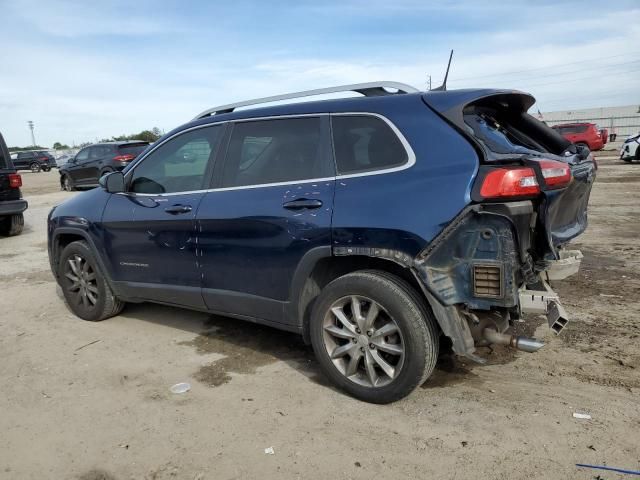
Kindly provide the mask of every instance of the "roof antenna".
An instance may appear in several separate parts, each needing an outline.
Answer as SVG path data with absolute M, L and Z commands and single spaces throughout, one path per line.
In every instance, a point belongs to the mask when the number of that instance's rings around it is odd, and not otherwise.
M 450 67 L 452 59 L 453 53 L 453 48 L 450 53 L 448 64 L 445 75 L 444 80 L 442 85 L 432 90 L 433 91 L 446 91 L 446 86 Z

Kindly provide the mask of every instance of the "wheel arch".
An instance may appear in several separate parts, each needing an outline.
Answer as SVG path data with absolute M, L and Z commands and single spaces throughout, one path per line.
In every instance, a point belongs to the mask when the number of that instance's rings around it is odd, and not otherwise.
M 292 320 L 299 326 L 305 342 L 310 343 L 309 323 L 314 302 L 324 287 L 332 281 L 349 273 L 362 270 L 376 270 L 385 272 L 401 278 L 414 288 L 419 297 L 423 299 L 426 307 L 430 307 L 429 302 L 423 297 L 421 288 L 416 278 L 412 273 L 410 269 L 391 260 L 361 255 L 341 256 L 326 255 L 322 256 L 317 255 L 314 261 L 308 263 L 304 269 L 304 274 L 298 274 L 300 267 L 295 275 L 293 284 L 296 288 L 292 294 L 291 309 L 290 315 L 296 315 Z
M 55 278 L 58 279 L 58 266 L 60 259 L 60 255 L 66 246 L 75 241 L 86 241 L 94 256 L 99 265 L 101 271 L 104 275 L 105 280 L 114 292 L 116 291 L 108 270 L 99 250 L 90 235 L 84 230 L 78 228 L 68 227 L 62 227 L 56 229 L 53 233 L 52 238 L 50 256 L 51 267 Z

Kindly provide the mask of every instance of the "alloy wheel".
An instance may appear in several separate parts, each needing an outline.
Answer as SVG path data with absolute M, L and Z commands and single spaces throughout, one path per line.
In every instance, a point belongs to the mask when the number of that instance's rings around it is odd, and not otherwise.
M 353 382 L 366 387 L 381 387 L 389 384 L 399 375 L 404 363 L 405 349 L 402 334 L 396 322 L 382 306 L 370 298 L 359 295 L 352 295 L 338 300 L 331 305 L 323 319 L 323 339 L 326 352 L 339 372 Z
M 84 258 L 78 254 L 75 254 L 68 258 L 65 270 L 65 276 L 67 280 L 67 290 L 70 294 L 71 299 L 78 305 L 82 305 L 86 308 L 94 308 L 98 300 L 99 293 L 96 281 L 96 273 L 90 263 Z

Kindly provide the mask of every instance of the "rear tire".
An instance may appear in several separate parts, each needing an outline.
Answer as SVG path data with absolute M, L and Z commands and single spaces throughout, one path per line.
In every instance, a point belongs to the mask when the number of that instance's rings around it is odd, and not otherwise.
M 29 167 L 32 173 L 36 173 L 40 172 L 41 168 L 39 164 L 36 162 L 32 162 Z
M 75 241 L 66 246 L 62 252 L 58 266 L 58 281 L 62 289 L 67 306 L 76 316 L 89 321 L 100 321 L 119 314 L 125 306 L 124 302 L 117 299 L 113 293 L 100 269 L 95 257 L 85 241 Z
M 311 342 L 321 369 L 334 384 L 354 397 L 372 403 L 385 404 L 404 398 L 428 378 L 435 366 L 439 349 L 439 336 L 435 320 L 425 303 L 408 283 L 393 275 L 379 271 L 359 271 L 342 276 L 328 284 L 321 292 L 313 308 L 310 323 Z
M 14 214 L 0 219 L 0 235 L 7 236 L 14 236 L 18 235 L 23 232 L 24 224 L 24 217 L 22 213 L 18 214 Z

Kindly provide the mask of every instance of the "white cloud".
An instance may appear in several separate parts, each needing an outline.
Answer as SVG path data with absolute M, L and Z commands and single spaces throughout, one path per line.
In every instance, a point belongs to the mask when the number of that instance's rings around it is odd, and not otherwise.
M 90 10 L 80 4 L 68 1 L 42 4 L 31 0 L 27 3 L 3 5 L 15 34 L 6 35 L 0 55 L 0 130 L 11 145 L 25 145 L 30 141 L 26 120 L 36 121 L 36 137 L 43 144 L 81 142 L 158 126 L 168 131 L 206 108 L 239 100 L 333 85 L 382 80 L 396 80 L 424 88 L 429 73 L 435 87 L 442 81 L 449 48 L 455 49 L 449 88 L 478 86 L 516 88 L 532 92 L 538 99 L 541 110 L 640 103 L 640 75 L 633 69 L 640 64 L 613 65 L 640 59 L 640 10 L 601 12 L 598 17 L 566 15 L 567 6 L 529 7 L 523 4 L 505 7 L 511 13 L 520 8 L 520 15 L 530 15 L 530 21 L 486 25 L 479 31 L 441 29 L 422 42 L 417 32 L 373 35 L 349 30 L 330 40 L 324 30 L 316 34 L 332 48 L 320 48 L 304 55 L 293 36 L 285 49 L 264 39 L 264 32 L 232 31 L 231 38 L 246 37 L 248 43 L 234 48 L 221 47 L 220 40 L 231 36 L 212 18 L 206 32 L 202 23 L 188 25 L 172 16 L 156 16 L 163 6 L 112 4 L 98 4 Z M 389 15 L 417 14 L 427 9 L 465 15 L 470 11 L 460 2 L 437 8 L 426 3 L 411 13 L 414 2 L 380 2 L 379 7 Z M 342 12 L 342 20 L 363 7 L 359 2 L 349 2 L 346 7 L 313 3 L 314 8 Z M 472 18 L 485 18 L 495 12 L 498 4 L 484 10 L 475 3 L 470 6 Z M 94 40 L 102 35 L 117 37 L 116 44 Z M 307 4 L 290 10 L 305 8 L 307 13 L 315 11 Z M 182 32 L 171 36 L 168 44 L 164 32 Z M 359 34 L 357 47 L 350 35 Z M 144 39 L 147 49 L 139 48 Z M 371 48 L 359 48 L 368 42 Z

